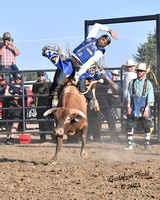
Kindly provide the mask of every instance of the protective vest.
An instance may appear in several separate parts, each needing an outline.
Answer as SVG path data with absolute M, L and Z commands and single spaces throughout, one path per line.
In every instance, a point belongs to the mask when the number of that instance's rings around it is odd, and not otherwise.
M 99 47 L 95 45 L 95 42 L 98 40 L 95 38 L 90 38 L 85 40 L 78 46 L 78 47 L 74 49 L 73 53 L 78 57 L 83 64 L 89 60 L 94 54 L 97 50 L 101 50 L 103 54 L 105 51 L 106 50 L 102 47 Z
M 136 79 L 133 80 L 132 85 L 132 90 L 131 105 L 132 112 L 131 116 L 134 117 L 138 118 L 143 116 L 143 113 L 145 109 L 147 102 L 147 100 L 145 96 L 147 83 L 147 79 L 146 77 L 144 84 L 142 95 L 143 96 L 139 96 L 141 97 L 135 95 L 134 86 L 134 82 L 135 84 Z M 149 116 L 146 118 L 149 119 L 151 114 L 150 109 L 150 107 L 148 111 Z

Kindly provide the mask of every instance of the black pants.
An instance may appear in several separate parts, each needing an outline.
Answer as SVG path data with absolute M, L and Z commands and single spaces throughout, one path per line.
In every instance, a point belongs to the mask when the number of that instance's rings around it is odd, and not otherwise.
M 108 106 L 110 106 L 109 101 L 107 98 L 101 95 L 102 96 L 97 96 L 98 98 L 97 97 L 100 106 L 100 110 L 103 114 L 105 117 L 105 118 L 107 121 L 111 134 L 114 133 L 116 134 L 116 130 L 115 119 L 111 110 L 111 107 Z

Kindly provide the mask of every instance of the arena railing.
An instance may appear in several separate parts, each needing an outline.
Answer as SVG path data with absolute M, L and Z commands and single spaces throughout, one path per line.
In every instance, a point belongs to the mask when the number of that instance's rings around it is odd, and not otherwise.
M 22 81 L 21 86 L 22 84 L 22 95 L 18 95 L 18 97 L 22 97 L 23 101 L 22 100 L 23 104 L 22 108 L 17 107 L 19 108 L 17 109 L 22 109 L 22 117 L 18 122 L 23 124 L 22 128 L 21 130 L 14 133 L 15 134 L 25 133 L 38 134 L 44 133 L 49 134 L 53 134 L 53 131 L 39 131 L 38 128 L 29 128 L 28 124 L 33 124 L 33 125 L 41 121 L 45 121 L 45 119 L 38 119 L 33 117 L 29 118 L 27 118 L 26 114 L 28 110 L 33 109 L 41 108 L 45 108 L 45 106 L 40 106 L 36 107 L 35 104 L 31 106 L 27 106 L 26 103 L 26 98 L 28 99 L 29 97 L 33 98 L 39 96 L 48 96 L 48 94 L 41 94 L 37 95 L 33 94 L 26 94 L 26 96 L 24 91 L 26 86 L 30 85 L 32 87 L 37 84 L 36 82 L 37 78 L 33 84 L 33 80 L 25 82 L 25 76 L 28 74 L 37 74 L 37 72 L 43 71 L 50 75 L 51 77 L 49 78 L 52 83 L 52 81 L 55 71 L 56 70 L 51 70 L 46 69 L 42 70 L 28 70 L 20 71 L 18 72 L 22 74 Z M 121 110 L 121 117 L 117 119 L 116 118 L 116 123 L 120 123 L 120 132 L 123 133 L 125 132 L 124 127 L 125 121 L 124 114 L 123 95 L 122 89 L 123 83 L 123 73 L 122 69 L 117 67 L 113 68 L 105 68 L 106 71 L 110 72 L 115 69 L 119 70 L 120 74 L 120 79 L 116 82 L 120 82 L 121 88 L 121 89 L 118 94 L 117 92 L 116 94 L 120 95 L 121 99 L 121 101 L 120 105 L 111 105 L 107 107 L 114 108 L 120 108 Z M 159 131 L 159 127 L 157 123 L 157 115 L 160 113 L 157 113 L 157 102 L 152 106 L 154 125 L 154 133 L 156 134 L 160 132 Z M 5 128 L 3 128 L 3 126 L 5 127 L 9 122 L 13 122 L 14 120 L 3 119 L 3 114 L 0 121 L 1 132 L 4 132 Z M 4 108 L 3 105 L 0 109 L 3 112 L 9 108 Z M 1 93 L 0 98 L 1 99 L 6 98 Z M 6 83 L 2 85 L 12 85 L 12 83 L 9 84 Z M 7 132 L 5 131 L 6 134 L 11 134 L 11 132 Z M 5 74 L 4 73 L 0 73 L 0 76 Z M 155 90 L 155 97 L 156 95 L 156 88 Z M 17 95 L 12 96 L 16 98 Z M 101 109 L 103 109 L 103 106 L 101 106 Z M 10 73 L 15 73 L 13 72 L 7 72 Z M 104 119 L 104 124 L 106 123 Z M 12 109 L 16 109 L 18 108 L 14 108 Z M 88 116 L 89 118 L 89 114 L 88 112 Z M 51 119 L 52 123 L 53 119 Z M 159 138 L 159 134 L 158 135 L 158 139 Z

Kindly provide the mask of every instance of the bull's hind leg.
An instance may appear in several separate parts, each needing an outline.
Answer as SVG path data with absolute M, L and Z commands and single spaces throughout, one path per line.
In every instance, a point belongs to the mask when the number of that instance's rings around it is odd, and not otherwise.
M 57 162 L 57 158 L 58 154 L 60 151 L 62 147 L 63 140 L 63 136 L 56 136 L 56 143 L 57 143 L 55 155 L 54 156 L 48 164 L 49 165 L 56 164 Z
M 82 143 L 81 151 L 80 155 L 84 158 L 87 158 L 88 155 L 86 151 L 86 141 L 88 129 L 88 127 L 89 126 L 85 125 L 84 126 L 81 133 Z

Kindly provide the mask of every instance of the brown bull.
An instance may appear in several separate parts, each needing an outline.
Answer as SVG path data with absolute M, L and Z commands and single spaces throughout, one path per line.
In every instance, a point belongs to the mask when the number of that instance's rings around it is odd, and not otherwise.
M 84 96 L 85 95 L 81 95 L 75 86 L 67 85 L 63 90 L 59 98 L 58 104 L 56 108 L 52 108 L 45 112 L 43 116 L 46 116 L 50 114 L 54 114 L 55 124 L 55 130 L 54 128 L 57 143 L 56 150 L 54 157 L 52 159 L 49 164 L 56 164 L 57 160 L 57 156 L 62 147 L 63 139 L 63 135 L 66 134 L 72 136 L 80 132 L 81 134 L 82 141 L 81 154 L 82 157 L 87 157 L 86 148 L 86 138 L 88 129 L 87 114 L 87 109 L 86 100 Z

